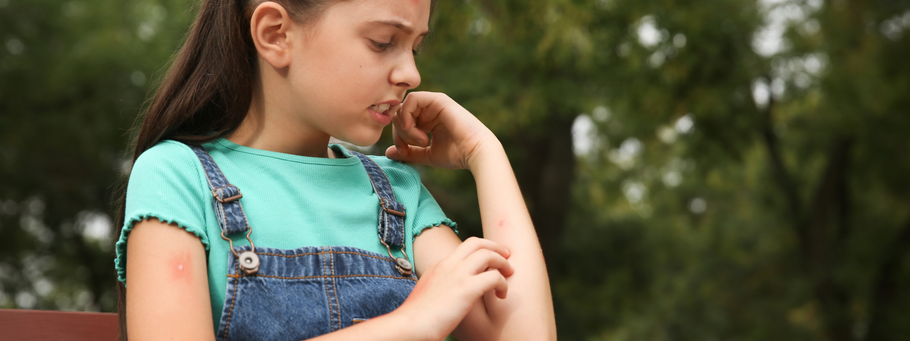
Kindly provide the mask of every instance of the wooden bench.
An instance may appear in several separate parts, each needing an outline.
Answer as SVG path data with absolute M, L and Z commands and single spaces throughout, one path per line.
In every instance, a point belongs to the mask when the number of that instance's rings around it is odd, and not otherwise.
M 53 311 L 0 309 L 0 339 L 7 341 L 34 340 L 71 340 L 75 341 L 86 340 L 113 341 L 118 340 L 118 316 L 114 313 L 94 313 Z

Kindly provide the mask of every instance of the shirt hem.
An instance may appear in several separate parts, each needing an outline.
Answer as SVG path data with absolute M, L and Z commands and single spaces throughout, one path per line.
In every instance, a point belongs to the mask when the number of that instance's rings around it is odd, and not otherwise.
M 417 228 L 415 232 L 412 237 L 412 242 L 425 230 L 431 228 L 437 227 L 443 224 L 451 228 L 456 235 L 458 234 L 457 223 L 448 218 L 444 218 L 433 223 L 424 225 L 424 226 Z
M 175 219 L 166 218 L 154 213 L 146 213 L 135 215 L 125 222 L 120 237 L 115 246 L 116 257 L 115 260 L 115 267 L 119 281 L 126 285 L 126 251 L 128 235 L 136 223 L 153 218 L 157 219 L 166 224 L 175 224 L 180 228 L 189 232 L 198 237 L 203 244 L 206 251 L 210 251 L 210 246 L 205 234 L 199 231 L 189 228 L 189 225 Z

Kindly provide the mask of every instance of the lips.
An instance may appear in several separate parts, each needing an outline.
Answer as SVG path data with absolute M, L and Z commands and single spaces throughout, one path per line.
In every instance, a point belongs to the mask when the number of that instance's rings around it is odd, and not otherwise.
M 383 125 L 387 125 L 390 124 L 392 119 L 388 109 L 392 106 L 389 104 L 380 104 L 378 105 L 373 105 L 368 108 L 368 110 L 373 118 L 379 123 Z

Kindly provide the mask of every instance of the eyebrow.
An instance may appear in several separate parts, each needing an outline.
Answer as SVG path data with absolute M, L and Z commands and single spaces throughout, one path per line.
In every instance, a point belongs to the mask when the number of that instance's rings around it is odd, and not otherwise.
M 370 21 L 369 24 L 380 25 L 392 26 L 401 30 L 408 34 L 412 34 L 414 31 L 413 27 L 401 21 L 393 19 L 388 20 L 378 20 Z M 425 36 L 429 34 L 429 31 L 425 31 L 418 36 Z

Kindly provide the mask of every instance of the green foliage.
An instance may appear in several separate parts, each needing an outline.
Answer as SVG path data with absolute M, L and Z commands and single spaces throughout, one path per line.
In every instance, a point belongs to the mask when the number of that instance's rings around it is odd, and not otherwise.
M 603 0 L 590 2 L 552 1 L 528 2 L 458 1 L 441 3 L 433 30 L 447 34 L 429 44 L 421 62 L 426 87 L 447 92 L 491 126 L 509 146 L 520 179 L 533 170 L 528 159 L 547 158 L 523 141 L 534 135 L 553 136 L 566 127 L 552 124 L 554 116 L 576 117 L 576 140 L 593 146 L 578 153 L 568 217 L 560 222 L 557 252 L 547 253 L 561 335 L 570 339 L 638 340 L 717 339 L 805 339 L 809 340 L 900 339 L 908 296 L 899 289 L 907 284 L 906 251 L 909 242 L 907 159 L 899 156 L 909 141 L 901 136 L 910 123 L 906 102 L 910 97 L 905 18 L 910 4 L 898 2 L 820 1 L 751 2 L 730 0 L 692 2 Z M 780 15 L 792 18 L 782 24 L 785 48 L 765 53 L 756 38 Z M 440 178 L 429 172 L 449 201 L 461 189 L 463 199 L 474 195 L 462 179 Z M 535 199 L 551 193 L 526 191 L 533 212 Z M 468 207 L 451 213 L 475 223 Z M 521 183 L 527 189 L 535 182 L 553 182 L 544 176 Z M 539 232 L 554 228 L 536 221 Z
M 444 91 L 484 121 L 504 142 L 523 188 L 547 257 L 561 338 L 597 340 L 780 339 L 806 340 L 903 339 L 910 331 L 902 322 L 909 312 L 907 252 L 910 247 L 910 158 L 902 156 L 910 147 L 910 62 L 910 3 L 905 1 L 817 0 L 593 1 L 440 0 L 418 62 L 423 78 L 421 90 Z M 184 0 L 92 1 L 0 0 L 0 175 L 0 307 L 95 310 L 113 310 L 112 242 L 101 236 L 116 178 L 122 174 L 128 129 L 187 28 L 192 13 Z M 468 173 L 424 168 L 425 183 L 465 236 L 481 234 L 473 181 Z M 782 48 L 768 50 L 760 39 L 777 28 L 783 36 Z
M 113 253 L 108 216 L 115 181 L 123 171 L 128 131 L 151 85 L 150 78 L 158 72 L 175 49 L 188 24 L 183 1 L 32 1 L 4 0 L 0 3 L 0 38 L 3 44 L 0 58 L 0 180 L 0 231 L 4 236 L 0 242 L 0 307 L 22 307 L 46 309 L 112 310 L 115 303 L 111 257 Z

